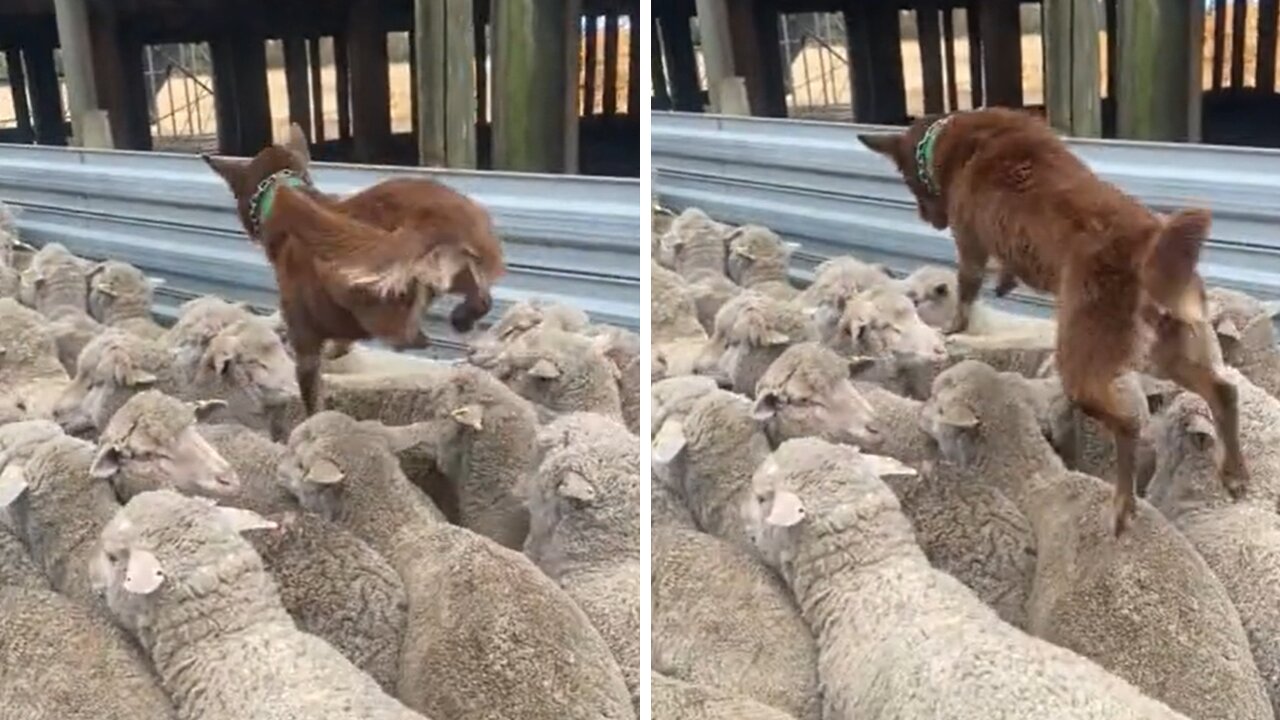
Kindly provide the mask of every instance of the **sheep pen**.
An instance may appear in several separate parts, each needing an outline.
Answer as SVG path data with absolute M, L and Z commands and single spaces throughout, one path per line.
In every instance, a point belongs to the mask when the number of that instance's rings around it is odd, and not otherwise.
M 655 703 L 672 718 L 711 716 L 714 703 L 736 703 L 738 715 L 859 720 L 870 718 L 1158 718 L 1275 720 L 1280 704 L 1272 572 L 1280 551 L 1275 434 L 1280 422 L 1274 304 L 1223 288 L 1207 288 L 1211 314 L 1197 330 L 1222 345 L 1214 360 L 1240 392 L 1245 459 L 1259 468 L 1242 497 L 1226 494 L 1212 479 L 1224 445 L 1199 398 L 1154 375 L 1154 358 L 1142 354 L 1119 383 L 1143 424 L 1137 452 L 1138 516 L 1132 535 L 1114 537 L 1107 503 L 1117 470 L 1117 449 L 1095 421 L 1065 397 L 1055 364 L 1056 320 L 1008 312 L 979 299 L 963 334 L 944 332 L 958 297 L 955 269 L 938 266 L 894 267 L 851 256 L 826 258 L 803 284 L 791 262 L 801 244 L 754 223 L 736 227 L 697 208 L 654 208 L 652 378 L 653 677 Z M 702 698 L 697 711 L 676 704 L 675 692 Z M 673 559 L 707 568 L 690 574 Z M 714 314 L 702 303 L 715 287 Z
M 121 259 L 86 259 L 55 243 L 44 243 L 21 268 L 0 254 L 0 679 L 1 716 L 153 720 L 280 717 L 463 720 L 638 720 L 640 663 L 639 470 L 640 338 L 629 330 L 598 322 L 579 309 L 536 297 L 512 304 L 468 337 L 470 352 L 453 360 L 359 346 L 336 348 L 321 361 L 328 410 L 306 423 L 292 356 L 279 323 L 239 300 L 208 295 L 187 300 L 172 319 L 157 304 L 155 280 Z M 323 420 L 337 416 L 342 456 L 323 456 Z M 570 567 L 554 559 L 591 538 L 589 564 Z M 560 440 L 576 424 L 610 441 Z M 5 239 L 19 240 L 17 226 L 4 228 Z

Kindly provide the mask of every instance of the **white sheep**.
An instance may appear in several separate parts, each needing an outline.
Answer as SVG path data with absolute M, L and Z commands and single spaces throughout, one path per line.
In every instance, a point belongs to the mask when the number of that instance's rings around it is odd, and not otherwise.
M 495 374 L 517 393 L 532 402 L 551 416 L 572 412 L 591 412 L 622 419 L 622 407 L 618 384 L 619 370 L 603 353 L 602 347 L 589 338 L 548 327 L 540 327 L 524 335 L 503 351 L 496 361 Z
M 1253 383 L 1274 396 L 1280 397 L 1280 350 L 1277 346 L 1273 317 L 1280 311 L 1280 304 L 1273 302 L 1265 303 L 1243 293 L 1223 288 L 1211 288 L 1207 291 L 1209 320 L 1218 338 L 1225 363 L 1236 368 Z
M 825 438 L 833 442 L 859 444 L 876 442 L 880 434 L 874 410 L 849 379 L 851 372 L 862 363 L 847 360 L 816 342 L 805 342 L 788 347 L 761 376 L 755 388 L 754 418 L 761 423 L 774 447 L 785 439 L 812 435 Z
M 216 506 L 212 501 L 162 490 L 143 493 L 130 500 L 101 533 L 101 550 L 92 567 L 95 582 L 117 622 L 133 634 L 151 658 L 163 685 L 183 718 L 261 717 L 265 716 L 405 720 L 422 717 L 382 691 L 373 679 L 359 670 L 328 643 L 297 628 L 281 603 L 276 584 L 264 569 L 260 557 L 239 533 L 272 525 L 251 511 Z
M 708 338 L 707 332 L 700 322 L 693 294 L 678 274 L 656 265 L 652 269 L 652 289 L 650 307 L 651 341 L 651 353 L 655 359 L 661 357 L 664 363 L 661 377 L 672 377 L 692 374 Z
M 1012 373 L 1000 373 L 980 363 L 966 360 L 940 375 L 924 411 L 924 424 L 947 459 L 959 465 L 971 482 L 982 482 L 1005 493 L 1025 513 L 1035 534 L 1038 559 L 1027 612 L 1029 632 L 1082 654 L 1178 710 L 1196 718 L 1270 718 L 1270 706 L 1239 617 L 1223 586 L 1185 538 L 1149 504 L 1139 501 L 1134 523 L 1119 540 L 1107 519 L 1115 493 L 1108 484 L 1094 477 L 1068 471 L 1043 435 L 1025 378 Z M 1171 642 L 1181 650 L 1170 653 Z
M 1209 408 L 1203 400 L 1191 393 L 1182 393 L 1144 429 L 1154 444 L 1154 474 L 1148 487 L 1147 498 L 1188 538 L 1224 585 L 1240 617 L 1250 641 L 1255 662 L 1267 686 L 1273 712 L 1280 712 L 1280 608 L 1273 595 L 1280 580 L 1280 517 L 1272 504 L 1250 496 L 1236 502 L 1217 481 L 1216 464 L 1222 451 Z
M 931 567 L 919 546 L 893 492 L 882 481 L 880 476 L 911 471 L 890 458 L 862 455 L 857 449 L 810 438 L 787 441 L 755 472 L 752 491 L 743 509 L 754 543 L 766 561 L 779 570 L 791 588 L 818 643 L 825 719 L 942 717 L 979 720 L 1042 717 L 1089 720 L 1177 718 L 1183 717 L 1085 658 L 1027 635 L 1004 622 L 959 581 Z
M 574 413 L 561 417 L 540 432 L 538 440 L 543 459 L 536 474 L 520 490 L 530 513 L 530 532 L 523 548 L 526 554 L 576 601 L 612 649 L 634 698 L 638 697 L 640 678 L 640 476 L 638 439 L 614 419 L 590 413 Z
M 763 704 L 710 687 L 684 682 L 656 672 L 652 674 L 651 705 L 652 717 L 657 720 L 792 720 L 792 716 Z
M 847 300 L 843 313 L 823 337 L 824 343 L 840 354 L 849 357 L 868 357 L 876 360 L 875 366 L 862 376 L 874 380 L 902 394 L 918 397 L 925 396 L 936 368 L 946 363 L 949 357 L 944 338 L 940 332 L 922 321 L 911 301 L 894 286 L 887 285 L 870 289 Z
M 942 329 L 947 329 L 955 316 L 958 299 L 958 283 L 955 269 L 938 266 L 923 266 L 912 273 L 901 282 L 904 291 L 915 303 L 921 318 L 930 325 Z M 968 325 L 962 332 L 969 335 L 1000 335 L 1036 339 L 1046 339 L 1051 345 L 1056 334 L 1056 324 L 1051 320 L 1005 312 L 983 302 L 977 302 L 972 305 Z
M 89 290 L 87 300 L 88 311 L 94 319 L 106 326 L 120 328 L 149 339 L 160 339 L 166 331 L 153 320 L 151 308 L 153 297 L 152 283 L 139 269 L 127 263 L 109 260 L 95 266 L 88 274 Z
M 668 418 L 678 417 L 682 419 L 697 399 L 718 388 L 714 380 L 704 376 L 685 375 L 664 379 L 651 384 L 651 438 L 656 437 Z
M 280 477 L 305 509 L 337 519 L 381 553 L 402 576 L 409 600 L 409 620 L 401 654 L 401 672 L 397 696 L 431 717 L 494 713 L 500 707 L 498 716 L 529 719 L 627 717 L 632 713 L 629 692 L 608 646 L 572 600 L 525 557 L 468 530 L 447 523 L 439 511 L 403 476 L 393 451 L 421 441 L 421 428 L 390 429 L 378 423 L 357 421 L 331 410 L 317 413 L 293 431 Z M 484 602 L 476 602 L 476 588 L 488 588 Z M 514 623 L 522 629 L 514 636 L 510 630 Z
M 883 264 L 868 264 L 850 256 L 840 256 L 823 261 L 815 268 L 812 282 L 795 298 L 798 304 L 813 311 L 815 318 L 827 317 L 838 318 L 843 312 L 844 306 L 848 299 L 866 290 L 891 284 L 893 279 Z
M 672 223 L 671 227 L 662 240 L 662 256 L 670 259 L 670 265 L 687 283 L 697 308 L 699 320 L 708 332 L 713 331 L 715 316 L 721 307 L 741 291 L 740 287 L 726 276 L 727 244 L 728 227 L 712 220 L 699 209 L 691 208 L 681 213 Z
M 769 229 L 756 225 L 745 225 L 734 230 L 725 238 L 729 244 L 726 264 L 728 276 L 741 287 L 781 300 L 788 301 L 795 299 L 800 293 L 790 283 L 790 262 L 792 253 L 800 247 L 799 243 L 784 241 Z
M 621 405 L 622 417 L 627 428 L 634 434 L 639 433 L 640 419 L 640 395 L 642 391 L 641 374 L 641 345 L 639 335 L 630 331 L 607 325 L 599 325 L 591 337 L 594 345 L 613 366 Z
M 815 331 L 805 313 L 797 307 L 753 292 L 745 292 L 724 305 L 716 316 L 715 330 L 698 363 L 699 373 L 715 375 L 738 393 L 753 395 L 759 378 L 776 358 L 790 345 L 815 339 Z
M 255 319 L 246 304 L 232 303 L 215 296 L 203 296 L 184 303 L 179 307 L 177 319 L 162 338 L 164 345 L 174 351 L 179 365 L 185 367 L 193 367 L 203 355 L 210 340 L 225 328 L 241 321 Z M 268 319 L 260 317 L 259 321 L 276 331 Z
M 8 396 L 15 405 L 31 418 L 51 418 L 58 399 L 69 383 L 66 371 L 59 362 L 55 343 L 44 318 L 34 311 L 24 307 L 12 299 L 0 299 L 0 392 Z
M 12 586 L 33 589 L 51 590 L 49 581 L 31 558 L 24 544 L 6 524 L 5 515 L 0 512 L 0 588 Z
M 538 327 L 547 326 L 571 333 L 586 334 L 590 323 L 585 312 L 562 304 L 538 298 L 513 303 L 494 324 L 469 347 L 468 358 L 476 365 L 487 368 L 500 352 L 526 333 Z

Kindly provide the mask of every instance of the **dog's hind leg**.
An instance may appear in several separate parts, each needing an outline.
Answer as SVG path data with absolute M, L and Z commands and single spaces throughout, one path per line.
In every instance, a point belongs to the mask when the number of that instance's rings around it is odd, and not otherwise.
M 1113 386 L 1114 377 L 1091 377 L 1081 386 L 1074 386 L 1067 390 L 1069 395 L 1085 414 L 1104 424 L 1112 434 L 1115 443 L 1117 463 L 1117 475 L 1113 498 L 1113 516 L 1114 532 L 1117 537 L 1123 533 L 1136 510 L 1135 489 L 1135 473 L 1137 440 L 1139 429 L 1139 419 L 1126 411 L 1124 404 Z
M 1238 390 L 1235 385 L 1218 373 L 1214 366 L 1212 331 L 1207 322 L 1188 323 L 1164 313 L 1153 324 L 1157 335 L 1151 353 L 1151 361 L 1165 377 L 1203 398 L 1211 409 L 1217 433 L 1223 442 L 1224 450 L 1221 479 L 1225 489 L 1234 497 L 1240 497 L 1245 492 L 1249 478 L 1239 441 L 1239 421 Z
M 968 327 L 971 309 L 978 295 L 985 276 L 988 253 L 981 243 L 967 234 L 957 231 L 955 235 L 958 255 L 957 265 L 958 300 L 955 315 L 943 334 L 956 334 L 964 332 Z
M 296 365 L 295 369 L 297 381 L 306 416 L 310 417 L 322 409 L 319 402 L 320 369 L 323 345 L 323 341 L 312 337 L 309 333 L 291 332 L 290 337 L 294 352 Z

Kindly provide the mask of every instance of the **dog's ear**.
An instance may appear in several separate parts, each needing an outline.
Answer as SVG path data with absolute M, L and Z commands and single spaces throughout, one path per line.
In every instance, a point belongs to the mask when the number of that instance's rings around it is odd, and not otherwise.
M 901 147 L 903 135 L 899 133 L 860 133 L 858 137 L 859 141 L 868 148 L 878 153 L 895 160 L 898 156 Z
M 239 194 L 244 183 L 244 176 L 249 164 L 248 160 L 238 158 L 222 157 L 217 157 L 207 154 L 202 154 L 201 157 L 216 173 L 222 177 L 234 194 Z
M 311 158 L 310 155 L 309 142 L 304 131 L 298 123 L 295 122 L 290 125 L 289 135 L 287 140 L 284 145 L 284 148 L 294 155 L 297 160 L 301 163 L 304 170 L 308 166 Z

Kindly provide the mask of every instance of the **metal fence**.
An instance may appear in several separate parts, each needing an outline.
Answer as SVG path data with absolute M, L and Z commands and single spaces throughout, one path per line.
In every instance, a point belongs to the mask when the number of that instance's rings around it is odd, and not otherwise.
M 125 260 L 166 281 L 157 292 L 157 314 L 170 316 L 182 301 L 204 294 L 216 294 L 270 310 L 277 304 L 274 278 L 261 248 L 248 241 L 235 213 L 233 200 L 224 183 L 196 156 L 0 144 L 0 201 L 16 206 L 21 238 L 36 245 L 57 241 L 84 258 Z M 495 288 L 495 309 L 487 319 L 495 319 L 509 303 L 530 297 L 543 297 L 584 309 L 595 320 L 638 330 L 640 317 L 640 188 L 637 180 L 508 173 L 449 171 L 314 163 L 312 176 L 325 192 L 350 193 L 392 176 L 432 177 L 468 195 L 487 207 L 504 242 L 509 274 Z M 453 302 L 437 302 L 428 321 L 428 333 L 446 348 L 462 347 L 443 319 Z
M 955 252 L 949 234 L 937 231 L 919 219 L 913 200 L 890 163 L 858 143 L 856 133 L 892 129 L 882 127 L 678 113 L 655 113 L 651 124 L 654 190 L 663 204 L 679 210 L 693 205 L 728 223 L 759 223 L 803 244 L 795 256 L 798 281 L 805 282 L 817 262 L 843 253 L 885 263 L 904 274 L 923 264 L 953 265 Z M 1209 207 L 1213 212 L 1212 238 L 1202 256 L 1201 270 L 1209 283 L 1239 289 L 1264 298 L 1280 297 L 1280 151 L 1237 147 L 1070 139 L 1070 147 L 1102 177 L 1162 212 L 1185 206 Z M 1049 312 L 1049 299 L 1015 291 L 1011 306 L 1040 314 Z

